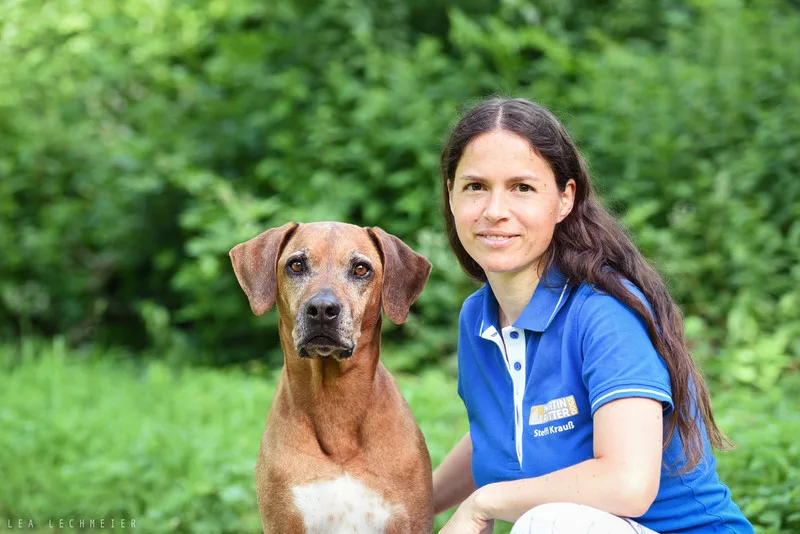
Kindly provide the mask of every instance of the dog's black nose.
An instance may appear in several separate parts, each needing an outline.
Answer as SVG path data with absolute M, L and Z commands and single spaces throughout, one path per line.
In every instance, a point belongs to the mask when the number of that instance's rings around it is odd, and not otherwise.
M 322 324 L 330 323 L 337 318 L 341 310 L 340 304 L 333 294 L 326 291 L 316 295 L 309 300 L 306 307 L 306 314 L 308 318 L 315 322 Z

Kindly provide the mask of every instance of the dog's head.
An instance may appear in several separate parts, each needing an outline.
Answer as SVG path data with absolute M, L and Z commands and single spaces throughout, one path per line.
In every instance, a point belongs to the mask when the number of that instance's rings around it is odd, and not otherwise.
M 296 353 L 304 358 L 333 357 L 339 360 L 349 358 L 357 346 L 361 323 L 374 324 L 379 318 L 381 306 L 390 320 L 397 324 L 404 322 L 410 307 L 423 290 L 431 269 L 431 264 L 397 238 L 376 227 L 364 228 L 342 223 L 319 223 L 305 224 L 290 223 L 271 229 L 231 250 L 230 255 L 236 276 L 256 315 L 261 315 L 277 302 L 282 319 L 292 325 L 292 337 Z

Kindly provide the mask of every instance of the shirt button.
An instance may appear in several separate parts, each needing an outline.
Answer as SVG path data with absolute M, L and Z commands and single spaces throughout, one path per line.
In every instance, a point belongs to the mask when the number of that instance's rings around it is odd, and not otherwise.
M 521 366 L 520 362 L 515 362 L 514 364 L 514 368 L 516 371 L 520 371 L 521 370 Z
M 519 336 L 518 332 L 514 331 L 513 331 L 510 333 L 510 337 L 513 339 L 517 339 Z

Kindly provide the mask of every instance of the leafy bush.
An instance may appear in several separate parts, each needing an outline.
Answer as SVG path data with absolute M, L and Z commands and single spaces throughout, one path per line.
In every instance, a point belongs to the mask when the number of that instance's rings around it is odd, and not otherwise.
M 686 333 L 710 376 L 724 384 L 748 383 L 765 391 L 798 365 L 800 338 L 800 187 L 797 183 L 800 122 L 798 99 L 800 14 L 785 2 L 723 0 L 592 2 L 470 1 L 463 10 L 448 9 L 445 2 L 344 2 L 244 1 L 234 3 L 167 1 L 16 2 L 6 8 L 0 26 L 0 242 L 0 336 L 26 333 L 63 334 L 72 346 L 90 339 L 190 356 L 194 362 L 217 364 L 259 358 L 277 365 L 276 314 L 252 318 L 225 255 L 236 244 L 284 221 L 334 219 L 385 227 L 435 259 L 432 279 L 406 327 L 387 329 L 387 341 L 404 369 L 435 364 L 455 352 L 455 323 L 461 300 L 472 290 L 447 252 L 441 228 L 437 170 L 438 148 L 459 107 L 494 91 L 531 97 L 553 108 L 579 140 L 606 200 L 667 278 L 688 316 Z
M 382 9 L 332 0 L 309 14 L 293 2 L 241 2 L 232 7 L 165 1 L 146 6 L 139 2 L 101 3 L 14 4 L 5 17 L 0 70 L 0 130 L 7 141 L 0 148 L 0 205 L 4 210 L 0 243 L 7 252 L 0 259 L 0 321 L 6 333 L 29 331 L 64 333 L 72 343 L 92 337 L 132 345 L 219 347 L 220 351 L 195 350 L 199 362 L 209 354 L 224 361 L 262 357 L 253 347 L 276 354 L 275 335 L 275 315 L 260 321 L 250 317 L 225 253 L 235 244 L 287 220 L 341 219 L 368 225 L 380 225 L 414 243 L 422 229 L 438 225 L 434 183 L 439 139 L 465 95 L 437 41 L 425 38 L 414 44 L 382 35 L 395 24 Z M 438 315 L 443 318 L 456 305 L 449 301 Z
M 800 431 L 800 415 L 797 410 L 800 377 L 796 375 L 779 382 L 778 386 L 763 393 L 753 388 L 739 388 L 723 392 L 713 397 L 718 423 L 732 438 L 738 447 L 732 451 L 717 454 L 719 469 L 723 481 L 728 484 L 737 503 L 748 518 L 758 527 L 757 531 L 766 534 L 775 534 L 781 532 L 797 532 L 800 528 L 800 487 L 797 483 L 800 478 L 800 449 L 796 437 Z

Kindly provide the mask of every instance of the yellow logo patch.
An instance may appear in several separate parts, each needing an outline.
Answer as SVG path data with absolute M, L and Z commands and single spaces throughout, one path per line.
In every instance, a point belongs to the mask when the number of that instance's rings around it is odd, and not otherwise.
M 566 418 L 578 414 L 577 405 L 573 395 L 561 398 L 554 399 L 543 405 L 538 405 L 531 408 L 529 420 L 529 425 L 537 425 L 542 424 L 556 420 Z

